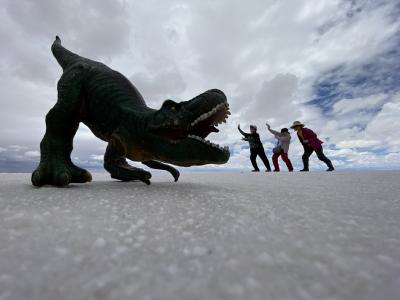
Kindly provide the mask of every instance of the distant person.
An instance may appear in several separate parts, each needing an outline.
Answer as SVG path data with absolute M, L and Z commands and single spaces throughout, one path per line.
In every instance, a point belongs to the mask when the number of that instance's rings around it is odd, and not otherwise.
M 274 172 L 279 172 L 280 170 L 279 164 L 278 161 L 279 155 L 285 163 L 287 167 L 289 172 L 293 172 L 293 167 L 291 162 L 289 158 L 288 157 L 288 152 L 291 139 L 291 136 L 288 129 L 286 128 L 282 128 L 280 132 L 273 130 L 267 122 L 266 125 L 269 131 L 274 135 L 277 140 L 277 143 L 273 150 L 272 163 L 273 161 L 274 168 Z
M 257 132 L 257 127 L 254 125 L 250 125 L 250 133 L 246 133 L 242 131 L 239 123 L 238 128 L 239 132 L 245 137 L 242 139 L 249 142 L 250 150 L 250 159 L 254 169 L 253 168 L 252 172 L 259 172 L 259 169 L 256 160 L 257 155 L 260 157 L 264 164 L 266 168 L 266 172 L 270 172 L 271 170 L 270 164 L 268 159 L 265 153 L 263 145 Z
M 295 121 L 291 127 L 293 129 L 297 132 L 298 137 L 304 149 L 304 153 L 302 156 L 303 163 L 303 167 L 302 172 L 309 172 L 309 158 L 314 151 L 316 152 L 318 158 L 325 163 L 328 167 L 327 171 L 333 171 L 334 169 L 331 161 L 324 155 L 322 145 L 323 142 L 317 138 L 317 136 L 311 129 L 305 128 L 303 124 L 299 121 Z

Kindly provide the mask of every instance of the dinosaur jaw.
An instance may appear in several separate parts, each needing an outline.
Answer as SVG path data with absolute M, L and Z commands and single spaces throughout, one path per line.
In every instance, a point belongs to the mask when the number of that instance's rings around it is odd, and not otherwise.
M 217 128 L 219 124 L 226 123 L 227 118 L 230 114 L 229 109 L 229 104 L 225 101 L 214 106 L 213 108 L 197 117 L 190 125 L 188 130 L 186 139 L 190 139 L 194 141 L 216 149 L 223 152 L 229 153 L 229 147 L 226 146 L 224 147 L 214 143 L 213 143 L 205 138 L 212 132 L 218 133 L 219 131 Z
M 164 121 L 166 124 L 152 130 L 152 133 L 164 141 L 163 146 L 163 150 L 158 152 L 160 160 L 181 166 L 186 166 L 210 164 L 222 164 L 228 161 L 230 154 L 228 147 L 219 145 L 206 139 L 211 132 L 218 133 L 218 125 L 226 122 L 230 114 L 228 102 L 224 93 L 218 90 L 210 90 L 200 95 L 189 101 L 164 105 L 164 110 L 171 105 L 176 106 L 177 113 L 170 118 Z
M 177 139 L 170 139 L 170 143 L 172 143 L 178 153 L 182 153 L 181 160 L 177 157 L 169 162 L 179 166 L 187 166 L 211 164 L 223 164 L 227 162 L 230 156 L 229 147 L 220 145 L 212 142 L 205 138 L 212 132 L 220 132 L 217 128 L 220 124 L 225 123 L 230 114 L 229 109 L 229 105 L 225 98 L 225 101 L 221 101 L 211 107 L 203 113 L 193 118 L 184 135 Z

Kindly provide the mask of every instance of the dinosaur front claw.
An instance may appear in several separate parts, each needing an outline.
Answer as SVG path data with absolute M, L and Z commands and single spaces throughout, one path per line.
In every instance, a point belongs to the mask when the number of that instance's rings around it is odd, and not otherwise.
M 116 165 L 112 165 L 106 164 L 105 165 L 106 170 L 110 172 L 112 178 L 117 179 L 123 181 L 133 181 L 138 180 L 143 182 L 147 184 L 148 186 L 150 183 L 150 179 L 152 176 L 152 174 L 142 169 L 133 167 L 129 165 L 124 162 L 124 163 Z
M 143 182 L 147 185 L 150 185 L 151 184 L 150 180 L 140 180 Z
M 152 176 L 152 174 L 148 172 L 144 171 L 146 173 L 142 176 L 144 177 L 140 180 L 143 182 L 148 185 L 150 185 L 150 179 Z

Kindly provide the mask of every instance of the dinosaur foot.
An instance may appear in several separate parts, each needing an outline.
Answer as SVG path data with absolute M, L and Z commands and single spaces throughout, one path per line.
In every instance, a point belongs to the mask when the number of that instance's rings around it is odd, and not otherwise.
M 138 180 L 150 185 L 150 178 L 152 177 L 151 173 L 141 169 L 129 166 L 130 165 L 122 165 L 124 166 L 120 166 L 112 168 L 111 172 L 111 177 L 122 181 L 131 181 Z
M 33 185 L 39 187 L 45 185 L 65 186 L 71 183 L 82 183 L 89 182 L 93 179 L 91 175 L 88 171 L 74 165 L 70 162 L 62 162 L 53 160 L 49 160 L 41 163 L 38 167 L 32 174 L 31 180 Z

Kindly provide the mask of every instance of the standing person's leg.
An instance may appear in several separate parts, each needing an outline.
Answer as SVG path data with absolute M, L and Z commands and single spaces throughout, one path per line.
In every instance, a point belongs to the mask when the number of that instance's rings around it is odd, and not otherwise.
M 279 172 L 280 170 L 278 159 L 281 154 L 282 153 L 274 153 L 272 157 L 272 161 L 274 166 L 274 172 Z
M 286 164 L 289 171 L 290 172 L 294 171 L 293 170 L 293 167 L 291 162 L 289 158 L 288 159 L 288 155 L 286 152 L 285 154 L 283 150 L 281 150 L 281 155 L 282 159 L 285 163 Z
M 324 155 L 322 145 L 319 149 L 315 150 L 316 153 L 318 158 L 325 163 L 328 167 L 327 171 L 333 171 L 334 169 L 334 168 L 331 161 Z
M 267 171 L 271 171 L 271 169 L 269 161 L 265 153 L 264 148 L 262 148 L 258 150 L 258 154 L 263 162 L 267 170 Z
M 250 159 L 254 169 L 253 171 L 259 171 L 259 169 L 256 161 L 257 153 L 254 149 L 250 149 Z
M 303 169 L 300 171 L 309 171 L 309 158 L 313 152 L 314 150 L 310 147 L 308 146 L 304 146 L 304 152 L 302 156 L 303 165 Z

